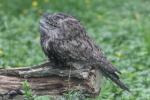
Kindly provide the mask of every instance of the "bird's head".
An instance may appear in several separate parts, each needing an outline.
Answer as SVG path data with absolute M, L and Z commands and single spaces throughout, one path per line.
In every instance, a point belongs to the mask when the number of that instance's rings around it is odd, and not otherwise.
M 58 34 L 62 34 L 60 35 L 64 34 L 66 36 L 73 34 L 75 35 L 75 33 L 83 30 L 83 28 L 78 20 L 71 16 L 63 13 L 56 13 L 52 14 L 48 13 L 47 13 L 43 14 L 43 15 L 40 21 L 40 30 L 41 34 L 46 34 L 50 36 L 56 34 L 54 35 Z

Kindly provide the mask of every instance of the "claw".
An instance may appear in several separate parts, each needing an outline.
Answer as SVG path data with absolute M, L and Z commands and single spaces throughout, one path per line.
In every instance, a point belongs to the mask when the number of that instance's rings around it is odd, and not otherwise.
M 19 89 L 15 90 L 12 90 L 7 93 L 7 94 L 9 97 L 9 99 L 13 99 L 15 96 L 19 95 L 23 95 L 23 91 Z

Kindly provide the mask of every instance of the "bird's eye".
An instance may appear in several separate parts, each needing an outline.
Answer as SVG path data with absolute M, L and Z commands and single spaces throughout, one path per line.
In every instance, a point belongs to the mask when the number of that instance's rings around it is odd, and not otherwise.
M 55 22 L 51 23 L 48 23 L 50 26 L 56 28 L 57 27 L 57 23 L 53 23 Z
M 52 23 L 52 26 L 54 27 L 58 26 L 54 23 Z
M 47 25 L 48 25 L 52 28 L 56 28 L 58 25 L 56 21 L 52 18 L 50 18 L 46 21 Z
M 58 16 L 55 16 L 52 18 L 56 21 L 61 20 L 59 19 L 64 19 L 62 17 L 57 15 Z

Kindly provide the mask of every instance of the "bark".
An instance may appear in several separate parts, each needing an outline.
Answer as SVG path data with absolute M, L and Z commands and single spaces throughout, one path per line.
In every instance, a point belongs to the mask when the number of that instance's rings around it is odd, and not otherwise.
M 18 96 L 23 94 L 22 90 L 23 91 L 22 85 L 25 80 L 27 80 L 28 81 L 30 85 L 34 95 L 49 95 L 54 96 L 59 95 L 59 96 L 70 91 L 78 91 L 82 92 L 83 95 L 91 97 L 94 97 L 98 95 L 100 91 L 100 87 L 102 76 L 100 71 L 96 69 L 92 69 L 88 67 L 88 69 L 73 69 L 72 67 L 68 68 L 60 67 L 62 66 L 57 67 L 49 62 L 45 62 L 42 64 L 33 66 L 29 66 L 25 68 L 5 69 L 0 69 L 0 100 L 1 100 L 2 97 L 8 99 L 13 91 L 20 91 L 15 94 L 16 95 L 17 95 L 15 100 L 21 96 Z

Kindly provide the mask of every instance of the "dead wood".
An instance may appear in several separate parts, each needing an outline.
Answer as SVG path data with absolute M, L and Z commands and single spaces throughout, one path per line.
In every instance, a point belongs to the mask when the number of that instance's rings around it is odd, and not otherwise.
M 33 66 L 29 66 L 24 68 L 4 69 L 0 69 L 0 98 L 4 98 L 9 97 L 10 93 L 13 91 L 21 91 L 16 94 L 16 95 L 20 95 L 23 90 L 22 87 L 22 83 L 26 80 L 28 81 L 30 85 L 34 95 L 50 95 L 54 96 L 58 95 L 62 95 L 67 92 L 71 90 L 72 91 L 78 91 L 82 92 L 83 95 L 91 97 L 94 97 L 99 94 L 100 90 L 100 87 L 102 76 L 99 70 L 95 69 L 87 68 L 89 69 L 75 69 L 67 68 L 57 67 L 49 62 L 43 62 L 45 63 Z M 19 97 L 20 99 L 20 96 L 16 96 Z

